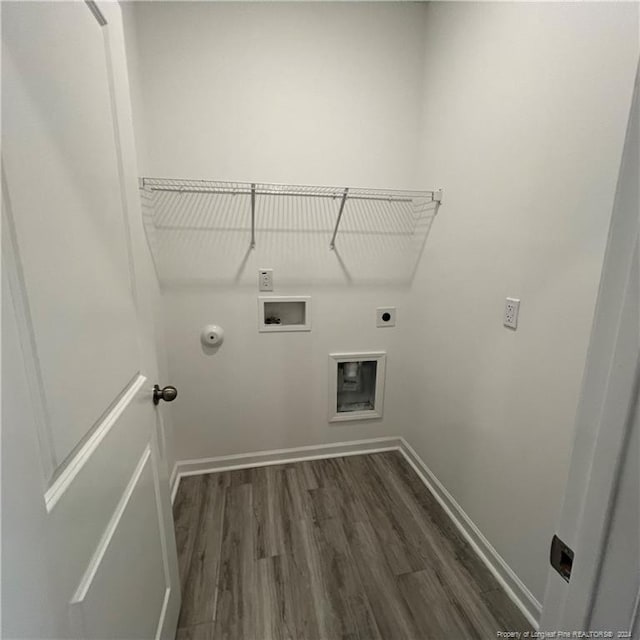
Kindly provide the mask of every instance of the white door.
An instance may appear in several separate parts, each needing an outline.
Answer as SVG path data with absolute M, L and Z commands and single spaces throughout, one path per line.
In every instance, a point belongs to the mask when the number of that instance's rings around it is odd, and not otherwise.
M 168 638 L 174 635 L 180 600 L 162 427 L 151 397 L 156 375 L 147 311 L 143 238 L 137 191 L 134 148 L 120 9 L 116 2 L 2 2 L 2 630 L 4 638 Z
M 613 638 L 640 637 L 640 268 L 640 72 L 639 68 L 624 149 L 608 242 L 577 418 L 576 435 L 562 512 L 557 534 L 575 553 L 569 583 L 550 569 L 545 595 L 541 628 L 546 631 L 611 631 Z

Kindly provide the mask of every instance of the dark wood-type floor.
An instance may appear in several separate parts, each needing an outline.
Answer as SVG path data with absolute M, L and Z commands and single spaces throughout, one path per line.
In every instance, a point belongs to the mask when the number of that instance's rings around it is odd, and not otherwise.
M 183 598 L 177 640 L 264 640 L 274 638 L 302 640 L 379 640 L 462 638 L 495 639 L 497 630 L 531 630 L 530 626 L 463 538 L 399 452 L 388 452 L 185 477 L 180 484 L 174 508 Z

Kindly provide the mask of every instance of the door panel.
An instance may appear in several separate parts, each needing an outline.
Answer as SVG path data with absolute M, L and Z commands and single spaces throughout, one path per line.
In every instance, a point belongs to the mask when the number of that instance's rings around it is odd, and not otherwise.
M 159 411 L 152 403 L 152 387 L 157 378 L 150 327 L 146 326 L 145 272 L 132 248 L 145 245 L 136 186 L 134 149 L 119 3 L 2 3 L 2 200 L 3 342 L 14 346 L 2 353 L 3 393 L 9 388 L 13 402 L 3 402 L 2 493 L 2 633 L 10 638 L 173 638 L 180 602 L 168 480 Z
M 103 29 L 84 4 L 64 3 L 9 3 L 3 7 L 3 87 L 10 97 L 3 101 L 3 157 L 26 296 L 38 370 L 42 386 L 54 469 L 64 462 L 124 390 L 139 368 L 135 302 L 133 295 L 115 135 Z
M 156 625 L 161 618 L 169 586 L 169 577 L 166 571 L 156 488 L 154 477 L 151 448 L 147 447 L 139 461 L 124 493 L 88 566 L 72 601 L 72 615 L 78 619 L 74 622 L 80 626 L 78 636 L 84 638 L 103 638 L 112 635 L 119 637 L 156 638 Z M 127 576 L 128 590 L 122 590 L 122 576 Z M 155 523 L 155 527 L 146 528 L 146 523 Z M 146 615 L 141 616 L 139 611 L 146 611 Z

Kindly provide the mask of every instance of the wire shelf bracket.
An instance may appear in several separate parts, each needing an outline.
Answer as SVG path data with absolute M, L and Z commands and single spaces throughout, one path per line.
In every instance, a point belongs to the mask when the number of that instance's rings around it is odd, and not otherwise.
M 338 231 L 340 223 L 344 210 L 345 205 L 348 197 L 349 188 L 345 188 L 344 193 L 342 197 L 339 210 L 338 215 L 332 237 L 330 243 L 330 249 L 335 251 L 335 241 Z

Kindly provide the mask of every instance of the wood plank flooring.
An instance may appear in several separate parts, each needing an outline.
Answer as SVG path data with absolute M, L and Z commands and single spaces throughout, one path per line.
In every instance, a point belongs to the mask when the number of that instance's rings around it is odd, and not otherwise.
M 531 627 L 478 558 L 399 452 L 387 452 L 186 477 L 181 480 L 174 507 L 183 601 L 177 640 L 350 640 L 495 639 L 497 631 L 531 631 Z

